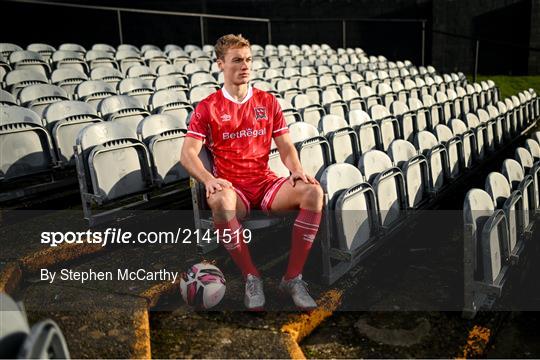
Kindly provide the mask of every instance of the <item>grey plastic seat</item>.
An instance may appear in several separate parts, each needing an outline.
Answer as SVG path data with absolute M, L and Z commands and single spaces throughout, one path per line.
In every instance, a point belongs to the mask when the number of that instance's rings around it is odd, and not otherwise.
M 402 170 L 405 180 L 408 203 L 408 207 L 412 209 L 420 207 L 429 197 L 429 167 L 426 158 L 416 150 L 413 144 L 405 140 L 397 139 L 392 142 L 389 149 L 388 154 L 394 164 Z
M 535 140 L 531 138 L 532 139 L 527 139 L 525 142 L 525 147 L 529 152 L 532 156 L 534 160 L 534 162 L 536 162 L 540 160 L 540 144 Z
M 155 114 L 168 114 L 185 122 L 187 121 L 189 115 L 193 110 L 185 94 L 185 93 L 172 90 L 161 90 L 154 93 L 150 99 L 150 103 L 152 110 Z
M 0 312 L 2 316 L 0 319 L 0 357 L 5 358 L 56 358 L 69 359 L 70 356 L 66 341 L 60 329 L 56 323 L 50 319 L 41 320 L 30 328 L 28 322 L 24 307 L 14 302 L 12 298 L 5 293 L 0 293 Z
M 299 94 L 294 96 L 292 100 L 292 104 L 300 113 L 304 122 L 308 123 L 317 127 L 319 122 L 326 114 L 324 108 L 318 104 L 314 104 L 307 95 L 303 94 Z
M 431 122 L 430 111 L 424 107 L 423 103 L 419 99 L 415 98 L 408 98 L 408 104 L 409 110 L 414 114 L 416 128 L 415 131 L 420 131 L 427 130 L 435 128 L 433 127 Z
M 421 100 L 427 110 L 429 110 L 430 118 L 430 127 L 433 128 L 438 124 L 442 124 L 446 125 L 448 123 L 444 119 L 443 111 L 442 107 L 438 104 L 432 96 L 428 94 L 423 94 Z
M 364 111 L 359 109 L 350 110 L 348 117 L 350 126 L 354 129 L 357 135 L 359 143 L 359 156 L 370 150 L 382 148 L 382 143 L 379 124 L 375 121 L 371 119 L 369 115 Z
M 377 207 L 373 190 L 369 184 L 365 182 L 360 170 L 351 164 L 331 164 L 323 173 L 321 180 L 321 185 L 328 200 L 325 204 L 325 212 L 327 216 L 327 237 L 324 241 L 328 241 L 329 245 L 347 252 L 354 252 L 368 246 L 376 239 L 378 232 L 378 220 Z M 330 262 L 328 253 L 323 260 L 327 264 L 324 270 L 328 273 L 338 272 L 335 276 L 341 275 L 344 271 L 339 271 L 339 267 L 334 268 Z M 347 264 L 346 271 L 353 264 Z
M 331 114 L 339 116 L 345 118 L 349 111 L 348 107 L 346 103 L 335 89 L 328 89 L 323 91 L 322 96 L 322 104 L 325 109 L 327 114 Z
M 124 78 L 122 74 L 119 70 L 113 68 L 105 67 L 97 67 L 92 70 L 90 76 L 91 80 L 101 80 L 112 85 L 116 89 L 119 82 Z
M 210 74 L 206 72 L 202 71 L 203 72 L 197 72 L 191 73 L 189 79 L 191 87 L 200 86 L 204 86 L 208 85 L 213 86 L 217 86 L 218 84 L 215 78 Z
M 9 63 L 13 69 L 26 69 L 35 71 L 40 72 L 47 77 L 50 73 L 50 67 L 47 61 L 44 57 L 38 53 L 33 51 L 23 50 L 12 52 L 9 57 Z
M 499 109 L 493 105 L 488 105 L 487 108 L 488 115 L 491 120 L 495 122 L 495 138 L 496 144 L 499 148 L 503 144 L 508 137 L 507 134 L 509 134 L 509 130 L 507 130 L 507 126 L 505 122 L 505 118 L 503 114 L 500 114 Z
M 535 211 L 540 208 L 539 204 L 540 202 L 540 194 L 539 190 L 540 182 L 540 162 L 534 160 L 532 155 L 526 148 L 522 147 L 518 147 L 515 151 L 515 158 L 520 164 L 525 174 L 531 176 L 533 180 L 533 199 L 529 202 L 533 205 L 530 209 Z
M 88 66 L 84 58 L 84 53 L 79 52 L 75 51 L 63 50 L 58 50 L 53 53 L 52 58 L 52 62 L 54 69 L 67 68 L 71 68 L 79 71 L 88 75 L 89 71 Z
M 157 76 L 155 72 L 149 67 L 145 65 L 134 65 L 130 67 L 129 67 L 126 73 L 127 77 L 130 78 L 139 78 L 144 80 L 150 85 L 152 85 Z
M 126 128 L 131 134 L 133 138 L 136 138 L 136 130 L 140 121 L 150 114 L 146 111 L 144 106 L 135 98 L 127 95 L 114 95 L 116 96 L 111 96 L 104 99 L 98 104 L 98 112 L 104 120 L 108 121 L 117 122 Z
M 533 177 L 525 173 L 520 163 L 513 159 L 506 159 L 503 163 L 501 172 L 507 179 L 513 191 L 514 190 L 518 190 L 522 193 L 523 201 L 524 227 L 528 227 L 531 219 L 534 217 L 534 189 L 534 182 Z
M 442 119 L 443 119 L 442 123 L 448 123 L 448 122 L 452 117 L 453 119 L 453 101 L 449 99 L 446 93 L 445 93 L 441 91 L 437 91 L 439 92 L 435 93 L 435 98 L 436 102 L 440 105 L 442 113 Z
M 59 165 L 63 167 L 75 165 L 74 148 L 79 131 L 90 124 L 102 121 L 97 115 L 97 111 L 90 104 L 80 101 L 66 101 L 55 102 L 46 108 L 43 116 L 46 127 L 51 135 L 55 145 L 56 155 Z
M 116 62 L 114 58 L 114 54 L 108 51 L 96 50 L 90 50 L 86 53 L 85 58 L 89 66 L 90 70 L 92 70 L 98 67 L 118 68 L 118 64 Z
M 504 247 L 500 244 L 508 244 L 508 226 L 503 210 L 495 210 L 492 198 L 482 189 L 471 189 L 466 195 L 464 203 L 464 230 L 465 234 L 464 245 L 464 269 L 465 273 L 464 294 L 464 311 L 467 316 L 473 316 L 482 307 L 492 303 L 493 297 L 500 297 L 507 277 L 508 265 L 505 261 Z
M 27 50 L 39 53 L 43 58 L 46 62 L 49 62 L 52 57 L 52 55 L 56 50 L 54 47 L 48 44 L 40 43 L 32 43 L 27 46 Z
M 381 151 L 377 150 L 370 150 L 361 156 L 359 163 L 359 169 L 365 175 L 366 179 L 373 187 L 377 201 L 379 213 L 379 222 L 384 232 L 388 231 L 396 224 L 403 219 L 406 215 L 404 211 L 408 208 L 407 195 L 404 177 L 400 169 L 394 166 L 388 155 Z
M 463 151 L 463 145 L 462 141 L 460 137 L 453 134 L 451 129 L 445 125 L 440 124 L 435 127 L 434 132 L 438 142 L 445 145 L 447 151 L 448 165 L 448 175 L 450 179 L 457 179 L 460 175 L 464 166 L 465 161 Z
M 357 164 L 359 151 L 358 138 L 356 133 L 353 128 L 349 126 L 345 119 L 336 115 L 326 115 L 319 121 L 319 132 L 326 137 L 330 145 L 333 163 L 341 163 L 345 162 L 353 165 Z
M 296 122 L 289 125 L 289 131 L 291 140 L 295 145 L 298 152 L 300 161 L 306 173 L 307 174 L 319 179 L 324 169 L 331 164 L 331 153 L 330 146 L 326 138 L 320 136 L 319 131 L 314 126 L 304 122 Z
M 69 68 L 61 68 L 53 71 L 51 75 L 51 82 L 56 85 L 64 89 L 70 97 L 73 97 L 76 87 L 81 83 L 88 80 L 88 76 L 84 73 L 75 69 Z
M 435 135 L 427 131 L 423 131 L 416 134 L 414 140 L 416 148 L 427 157 L 426 158 L 429 165 L 430 175 L 430 190 L 434 192 L 440 191 L 445 184 L 448 171 L 448 157 L 446 149 L 444 145 L 439 143 Z
M 167 185 L 188 179 L 189 175 L 185 169 L 180 165 L 180 156 L 187 128 L 184 120 L 178 118 L 168 114 L 160 114 L 156 115 L 151 115 L 143 119 L 139 124 L 137 131 L 139 136 L 147 146 L 150 153 L 154 180 L 159 185 Z
M 290 80 L 288 79 L 281 79 L 276 82 L 275 86 L 277 90 L 281 97 L 285 99 L 290 101 L 297 95 L 302 94 L 301 90 Z
M 155 80 L 153 85 L 156 91 L 163 90 L 173 90 L 186 93 L 189 91 L 189 86 L 187 85 L 186 78 L 173 74 L 167 75 L 158 76 Z
M 169 60 L 165 54 L 161 51 L 161 50 L 153 48 L 155 49 L 146 49 L 142 51 L 143 53 L 143 57 L 149 67 L 154 71 L 155 71 L 161 66 L 170 64 Z
M 68 100 L 68 94 L 61 88 L 57 86 L 48 84 L 34 84 L 26 87 L 19 92 L 18 99 L 20 104 L 34 111 L 41 117 L 43 116 L 43 112 L 48 105 L 59 101 Z
M 132 66 L 139 65 L 144 65 L 144 61 L 140 56 L 139 52 L 132 48 L 122 48 L 122 50 L 119 45 L 119 47 L 115 55 L 115 58 L 118 63 L 120 67 L 120 71 L 124 74 L 126 74 L 128 69 Z
M 302 118 L 300 114 L 296 109 L 290 102 L 286 100 L 281 98 L 277 98 L 278 102 L 280 106 L 286 122 L 289 126 L 290 125 L 296 122 L 301 122 Z
M 413 112 L 411 112 L 406 104 L 402 102 L 398 101 L 393 101 L 389 106 L 390 111 L 397 119 L 399 123 L 400 129 L 400 133 L 403 139 L 409 141 L 413 140 L 414 133 L 419 131 L 416 122 L 416 118 Z
M 91 50 L 107 52 L 113 55 L 115 54 L 116 50 L 114 47 L 108 44 L 102 43 L 97 43 L 92 46 Z
M 467 125 L 462 121 L 458 119 L 451 119 L 449 122 L 449 128 L 451 128 L 454 135 L 459 136 L 462 142 L 463 146 L 463 161 L 462 163 L 465 169 L 470 169 L 475 161 L 477 151 L 476 148 L 476 137 L 473 131 L 468 129 Z
M 150 98 L 154 91 L 153 87 L 146 81 L 140 78 L 126 78 L 118 83 L 117 88 L 119 94 L 131 96 L 139 101 L 145 108 L 148 106 Z
M 17 105 L 17 102 L 14 96 L 10 93 L 4 90 L 0 89 L 0 106 L 12 106 Z
M 83 202 L 83 209 L 87 217 L 91 217 L 90 200 L 100 205 L 110 202 L 116 199 L 148 191 L 152 185 L 152 174 L 150 170 L 150 162 L 147 147 L 141 142 L 135 138 L 130 130 L 116 122 L 102 122 L 87 126 L 79 132 L 76 149 L 77 167 Z M 116 161 L 121 158 L 121 162 Z
M 498 132 L 496 119 L 492 119 L 487 111 L 483 109 L 477 109 L 477 116 L 480 123 L 484 124 L 486 128 L 485 133 L 485 143 L 488 150 L 494 152 L 499 142 L 497 136 Z
M 5 81 L 6 88 L 10 91 L 13 96 L 17 96 L 20 91 L 25 87 L 30 85 L 39 84 L 48 84 L 48 79 L 42 73 L 31 70 L 13 70 L 6 74 L 4 81 Z
M 86 53 L 86 49 L 82 46 L 78 44 L 72 43 L 64 43 L 59 46 L 59 50 L 70 51 L 79 53 L 84 54 Z
M 363 109 L 364 111 L 368 111 L 372 106 L 382 104 L 382 101 L 379 96 L 377 96 L 369 86 L 361 85 L 357 90 L 363 102 Z
M 399 124 L 398 120 L 393 116 L 390 113 L 384 106 L 380 105 L 373 105 L 369 110 L 370 118 L 378 122 L 380 128 L 381 134 L 381 143 L 383 151 L 387 151 L 392 141 L 400 137 L 400 133 Z
M 484 159 L 487 151 L 487 146 L 486 145 L 489 141 L 487 133 L 487 129 L 486 125 L 480 122 L 478 118 L 475 114 L 470 113 L 466 115 L 466 119 L 465 123 L 470 130 L 474 132 L 476 140 L 476 150 L 475 157 L 480 160 Z
M 16 179 L 44 172 L 50 172 L 56 161 L 50 137 L 43 124 L 38 114 L 29 109 L 17 106 L 0 106 L 0 152 L 2 155 L 0 158 L 0 181 L 4 181 Z
M 101 100 L 110 96 L 116 95 L 116 91 L 114 86 L 110 83 L 107 83 L 101 80 L 88 80 L 79 84 L 75 89 L 74 94 L 76 98 L 90 104 L 93 108 L 97 110 L 97 106 Z
M 0 43 L 0 54 L 5 58 L 9 58 L 10 54 L 13 52 L 18 51 L 22 51 L 23 49 L 19 46 L 15 44 L 9 43 Z
M 521 192 L 517 190 L 512 191 L 509 182 L 505 176 L 498 172 L 492 172 L 487 176 L 485 184 L 485 190 L 492 197 L 495 208 L 503 210 L 507 219 L 509 235 L 509 242 L 507 252 L 510 256 L 514 256 L 518 254 L 521 246 L 516 247 L 519 243 L 521 234 L 525 231 L 525 223 L 523 217 L 523 200 Z
M 194 109 L 198 103 L 202 100 L 216 92 L 219 89 L 215 87 L 200 86 L 196 86 L 196 87 L 191 88 L 189 92 L 189 100 Z

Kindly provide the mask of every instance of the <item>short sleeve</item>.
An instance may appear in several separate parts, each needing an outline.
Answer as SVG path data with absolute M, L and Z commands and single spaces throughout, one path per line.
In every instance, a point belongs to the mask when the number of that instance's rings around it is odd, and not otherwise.
M 204 102 L 200 102 L 192 114 L 188 128 L 186 136 L 194 138 L 198 140 L 205 141 L 209 135 L 209 115 L 204 104 Z
M 273 139 L 289 132 L 282 110 L 277 98 L 273 97 L 273 104 L 274 102 L 273 111 L 273 118 L 272 135 Z

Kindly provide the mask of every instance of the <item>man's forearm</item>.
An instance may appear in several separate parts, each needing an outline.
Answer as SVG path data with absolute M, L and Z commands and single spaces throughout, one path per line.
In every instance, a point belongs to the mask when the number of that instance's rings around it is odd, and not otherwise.
M 298 157 L 298 154 L 293 144 L 292 146 L 288 146 L 284 152 L 280 153 L 280 157 L 285 166 L 292 172 L 302 171 L 302 166 Z
M 214 178 L 214 176 L 207 170 L 205 168 L 203 164 L 198 155 L 190 152 L 186 153 L 187 154 L 182 154 L 181 163 L 186 170 L 189 174 L 200 182 L 205 183 Z

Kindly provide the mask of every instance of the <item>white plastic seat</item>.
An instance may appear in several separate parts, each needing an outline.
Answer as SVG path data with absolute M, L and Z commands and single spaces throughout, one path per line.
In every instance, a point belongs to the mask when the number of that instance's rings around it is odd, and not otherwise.
M 370 118 L 378 122 L 380 128 L 381 136 L 381 143 L 383 151 L 387 151 L 391 142 L 396 139 L 400 137 L 400 132 L 398 120 L 390 114 L 390 113 L 384 106 L 380 105 L 373 105 L 369 110 Z
M 335 115 L 326 115 L 319 121 L 319 132 L 325 136 L 329 142 L 332 155 L 332 159 L 334 163 L 341 163 L 345 162 L 355 165 L 358 160 L 358 139 L 356 134 L 352 127 L 349 127 L 345 119 Z
M 453 134 L 451 129 L 445 125 L 440 124 L 435 127 L 434 131 L 438 142 L 445 145 L 447 151 L 448 165 L 448 175 L 450 179 L 457 179 L 461 173 L 465 161 L 464 156 L 463 149 L 463 145 L 462 141 L 460 137 Z
M 105 67 L 97 67 L 92 70 L 90 76 L 91 80 L 101 80 L 112 85 L 116 90 L 118 84 L 123 78 L 122 73 L 118 70 L 113 68 Z
M 425 155 L 426 158 L 429 165 L 430 173 L 430 191 L 437 192 L 444 186 L 448 172 L 448 155 L 445 146 L 439 143 L 435 135 L 427 131 L 423 131 L 415 134 L 415 145 L 418 150 Z
M 331 157 L 330 146 L 328 142 L 324 137 L 320 136 L 319 131 L 314 126 L 304 122 L 296 122 L 289 125 L 289 129 L 291 140 L 296 146 L 299 156 L 300 161 L 306 173 L 318 179 L 319 179 L 324 169 L 331 164 Z
M 127 95 L 117 95 L 104 98 L 98 105 L 98 112 L 104 120 L 108 121 L 117 122 L 130 132 L 133 138 L 137 138 L 136 131 L 138 125 L 141 120 L 150 114 L 146 111 L 144 106 L 135 98 Z
M 105 98 L 111 96 L 116 95 L 116 91 L 114 86 L 110 83 L 107 83 L 101 80 L 88 80 L 79 84 L 75 89 L 74 93 L 76 98 L 85 102 L 91 105 L 97 110 L 97 106 L 100 101 Z
M 47 106 L 53 103 L 65 100 L 68 100 L 68 94 L 61 88 L 57 86 L 48 84 L 34 84 L 26 87 L 19 92 L 18 99 L 20 104 L 34 111 L 41 117 L 43 116 L 43 112 Z
M 53 71 L 51 75 L 51 83 L 52 83 L 64 89 L 72 99 L 74 94 L 76 86 L 85 81 L 88 80 L 88 76 L 84 73 L 76 69 L 70 68 L 60 68 Z
M 150 97 L 154 92 L 153 87 L 146 81 L 140 78 L 126 78 L 118 83 L 118 93 L 122 95 L 128 95 L 136 99 L 146 108 L 148 107 Z
M 24 87 L 36 84 L 48 84 L 48 79 L 42 73 L 31 70 L 12 70 L 5 75 L 4 81 L 6 88 L 10 91 L 12 95 L 16 97 L 18 94 Z
M 427 161 L 425 157 L 417 152 L 413 144 L 405 140 L 397 139 L 392 142 L 389 149 L 388 154 L 395 165 L 401 169 L 404 175 L 407 192 L 408 208 L 418 208 L 429 195 L 429 169 Z
M 405 215 L 404 211 L 408 205 L 406 196 L 407 196 L 404 177 L 400 169 L 394 166 L 388 155 L 381 151 L 377 150 L 370 150 L 361 156 L 359 163 L 360 171 L 365 175 L 366 179 L 372 186 L 374 190 L 378 205 L 380 223 L 383 230 L 388 231 L 399 221 L 403 219 Z
M 180 121 L 187 122 L 188 116 L 193 110 L 192 106 L 190 105 L 185 93 L 172 90 L 163 90 L 157 91 L 150 97 L 150 103 L 153 113 L 158 114 L 167 114 L 174 117 Z
M 356 131 L 359 143 L 359 155 L 361 155 L 369 150 L 380 149 L 382 145 L 380 130 L 379 124 L 370 118 L 369 114 L 362 110 L 357 109 L 350 111 L 348 117 L 350 126 Z
M 466 124 L 469 129 L 475 133 L 476 141 L 476 152 L 475 154 L 476 158 L 481 160 L 485 157 L 487 149 L 486 148 L 486 144 L 488 143 L 489 139 L 487 132 L 487 128 L 485 124 L 481 123 L 478 118 L 475 114 L 470 113 L 466 115 Z
M 397 119 L 399 123 L 400 129 L 400 133 L 402 138 L 408 141 L 413 141 L 414 133 L 418 131 L 418 127 L 416 123 L 416 118 L 413 113 L 409 109 L 406 104 L 399 101 L 393 101 L 389 107 L 390 111 Z
M 520 164 L 525 174 L 531 176 L 533 180 L 533 199 L 529 199 L 532 205 L 531 210 L 535 211 L 540 208 L 539 203 L 540 197 L 540 193 L 539 189 L 540 185 L 540 162 L 534 160 L 533 156 L 531 154 L 526 148 L 522 147 L 517 147 L 515 151 L 515 158 Z
M 521 165 L 518 161 L 511 159 L 506 159 L 503 163 L 501 172 L 507 179 L 510 185 L 513 190 L 518 190 L 522 193 L 523 201 L 524 227 L 528 227 L 532 214 L 531 212 L 534 208 L 534 182 L 531 176 L 525 174 Z
M 304 94 L 300 94 L 293 97 L 292 102 L 293 105 L 300 113 L 304 122 L 317 126 L 319 122 L 326 114 L 324 108 L 318 104 L 314 104 L 308 96 Z

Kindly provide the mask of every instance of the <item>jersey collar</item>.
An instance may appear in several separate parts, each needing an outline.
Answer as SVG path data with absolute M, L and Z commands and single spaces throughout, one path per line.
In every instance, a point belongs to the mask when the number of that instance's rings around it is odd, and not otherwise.
M 248 85 L 248 89 L 247 93 L 245 97 L 242 101 L 239 101 L 237 100 L 228 93 L 224 86 L 222 88 L 222 92 L 224 97 L 234 103 L 239 104 L 243 104 L 247 102 L 252 96 L 253 94 L 253 90 L 251 85 Z

